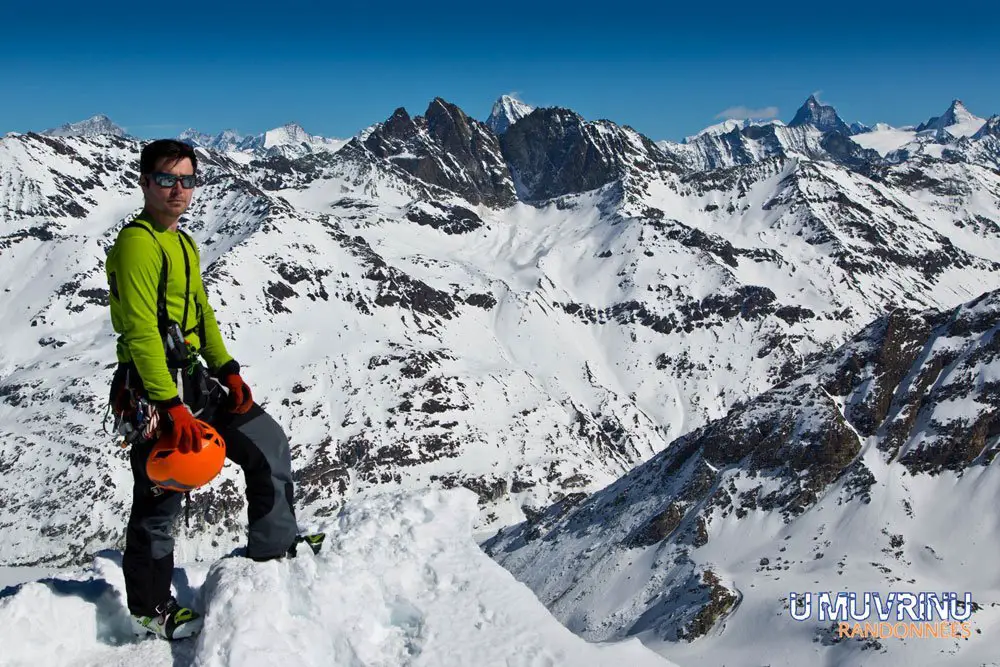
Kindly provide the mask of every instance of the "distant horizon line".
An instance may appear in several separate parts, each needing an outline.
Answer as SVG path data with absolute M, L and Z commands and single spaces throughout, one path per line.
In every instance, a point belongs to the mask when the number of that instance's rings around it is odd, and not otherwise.
M 346 141 L 359 135 L 367 129 L 384 122 L 389 118 L 373 122 L 348 136 L 336 136 L 314 133 L 308 130 L 299 121 L 291 121 L 256 132 L 247 133 L 234 127 L 226 127 L 216 132 L 206 132 L 186 123 L 162 123 L 126 126 L 115 122 L 107 113 L 99 112 L 81 120 L 68 122 L 42 130 L 8 131 L 0 135 L 34 133 L 43 135 L 93 121 L 106 120 L 132 138 L 139 139 L 160 138 L 164 135 L 142 136 L 131 133 L 141 129 L 173 129 L 178 130 L 166 138 L 175 138 L 189 131 L 215 138 L 226 132 L 231 132 L 242 139 L 262 137 L 269 132 L 285 128 L 295 127 L 314 137 Z M 679 144 L 708 129 L 730 121 L 739 122 L 749 121 L 764 124 L 778 122 L 786 125 L 790 122 L 778 118 L 780 108 L 774 107 L 753 110 L 739 106 L 728 108 L 715 116 L 714 121 L 705 125 L 697 132 L 683 136 L 678 140 L 647 137 L 656 141 L 668 141 Z M 955 97 L 942 113 L 919 122 L 895 125 L 878 121 L 870 125 L 840 118 L 849 125 L 857 123 L 871 129 L 880 123 L 895 129 L 904 130 L 912 129 L 940 117 L 949 111 L 957 104 L 969 111 L 960 98 Z M 510 94 L 503 94 L 495 100 L 494 108 L 507 98 L 534 109 L 565 109 L 583 117 L 580 113 L 569 107 L 556 105 L 544 106 L 533 106 Z M 810 94 L 796 112 L 806 107 L 810 101 L 815 101 L 822 107 L 837 109 L 834 105 L 820 101 L 815 92 Z M 766 112 L 758 114 L 742 114 L 723 117 L 725 113 L 737 109 Z M 622 127 L 632 127 L 607 118 L 583 119 L 588 122 L 606 120 Z M 981 117 L 970 111 L 975 117 L 987 120 L 999 115 L 995 112 Z M 428 104 L 439 98 L 461 110 L 460 106 L 436 95 Z M 412 117 L 420 117 L 425 111 L 415 116 L 403 105 L 395 108 L 402 109 Z M 466 114 L 480 122 L 487 122 L 488 118 L 482 120 Z

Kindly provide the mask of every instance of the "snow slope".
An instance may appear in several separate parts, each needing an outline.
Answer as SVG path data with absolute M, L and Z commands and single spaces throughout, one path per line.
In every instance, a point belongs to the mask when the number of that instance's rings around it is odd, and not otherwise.
M 1000 486 L 1000 470 L 995 464 L 1000 432 L 999 292 L 993 292 L 950 312 L 895 312 L 879 320 L 822 363 L 758 397 L 745 408 L 673 442 L 666 451 L 595 495 L 566 500 L 528 524 L 503 531 L 483 546 L 535 592 L 567 626 L 591 640 L 608 641 L 635 635 L 671 659 L 710 665 L 995 665 L 995 633 L 1000 627 L 1000 582 L 993 564 L 1000 545 L 1000 516 L 993 508 Z M 836 625 L 815 618 L 796 623 L 788 611 L 790 593 L 845 592 L 968 594 L 974 603 L 967 638 L 884 637 L 877 642 L 838 637 Z
M 567 665 L 666 667 L 671 665 L 633 639 L 617 644 L 589 644 L 559 624 L 527 589 L 480 551 L 470 536 L 477 503 L 471 492 L 463 491 L 379 495 L 353 501 L 327 530 L 328 542 L 318 557 L 305 548 L 297 559 L 259 564 L 239 557 L 223 558 L 210 566 L 194 562 L 176 568 L 174 584 L 179 601 L 206 610 L 205 631 L 196 639 L 172 644 L 151 638 L 136 640 L 130 633 L 123 603 L 123 585 L 117 552 L 103 552 L 87 570 L 62 575 L 0 591 L 0 662 L 7 667 L 143 665 L 147 667 L 194 665 L 201 667 L 297 665 L 361 667 L 504 665 L 522 667 Z
M 916 135 L 914 130 L 901 129 L 893 127 L 883 123 L 877 123 L 872 131 L 852 136 L 852 140 L 863 147 L 876 150 L 882 157 L 904 146 L 912 141 Z

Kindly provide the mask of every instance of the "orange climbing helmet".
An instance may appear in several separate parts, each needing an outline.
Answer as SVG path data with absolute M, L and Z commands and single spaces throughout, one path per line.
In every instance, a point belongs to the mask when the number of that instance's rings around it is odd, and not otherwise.
M 217 431 L 204 421 L 197 420 L 202 432 L 202 446 L 199 452 L 182 453 L 173 448 L 168 438 L 161 437 L 153 447 L 147 459 L 146 470 L 149 479 L 157 486 L 168 490 L 186 492 L 203 486 L 216 477 L 222 469 L 226 457 L 225 443 Z

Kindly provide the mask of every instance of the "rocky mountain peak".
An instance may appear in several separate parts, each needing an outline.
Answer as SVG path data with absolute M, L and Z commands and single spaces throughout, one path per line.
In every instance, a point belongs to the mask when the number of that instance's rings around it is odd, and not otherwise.
M 621 127 L 609 121 L 588 122 L 570 109 L 554 107 L 537 109 L 511 127 L 500 138 L 503 153 L 520 188 L 519 196 L 526 201 L 536 201 L 597 189 L 627 175 L 639 178 L 662 167 L 668 168 L 672 161 L 651 140 L 628 128 Z
M 974 135 L 985 123 L 985 119 L 979 117 L 969 111 L 960 99 L 954 99 L 945 113 L 940 116 L 933 117 L 926 122 L 921 124 L 917 128 L 917 132 L 933 131 L 937 132 L 946 131 L 951 135 L 957 137 Z
M 507 207 L 516 201 L 512 180 L 495 135 L 485 124 L 470 117 L 457 106 L 439 98 L 434 98 L 429 104 L 424 116 L 413 118 L 402 108 L 397 109 L 390 118 L 373 130 L 362 143 L 375 157 L 384 158 L 423 181 L 452 191 L 473 203 L 482 203 L 490 206 Z
M 486 123 L 497 135 L 502 135 L 515 123 L 532 112 L 534 108 L 509 95 L 502 95 L 494 104 Z
M 866 125 L 862 123 L 855 121 L 850 124 L 851 135 L 862 134 L 872 131 L 873 128 Z
M 393 113 L 380 127 L 374 129 L 369 135 L 369 137 L 377 135 L 386 138 L 392 138 L 408 140 L 416 136 L 418 130 L 413 120 L 404 107 L 399 107 Z
M 264 147 L 269 148 L 281 144 L 308 142 L 311 137 L 299 124 L 292 122 L 270 130 L 264 133 Z
M 811 125 L 824 132 L 837 131 L 848 136 L 852 134 L 851 128 L 840 118 L 833 106 L 821 104 L 814 95 L 810 95 L 804 104 L 800 107 L 792 121 L 789 123 L 789 127 L 795 127 L 803 125 Z

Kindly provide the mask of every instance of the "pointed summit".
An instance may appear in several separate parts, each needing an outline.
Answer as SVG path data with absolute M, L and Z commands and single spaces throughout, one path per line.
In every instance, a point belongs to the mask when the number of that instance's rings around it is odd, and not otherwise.
M 66 137 L 110 135 L 124 137 L 128 136 L 125 130 L 115 124 L 106 115 L 99 114 L 82 121 L 66 124 L 43 131 L 41 134 L 48 136 Z
M 292 145 L 304 143 L 309 143 L 310 136 L 298 123 L 288 123 L 280 127 L 269 130 L 264 133 L 264 148 L 270 148 L 280 145 Z
M 496 135 L 503 135 L 510 126 L 533 111 L 534 107 L 529 106 L 509 95 L 503 95 L 494 104 L 490 115 L 485 124 L 492 129 Z
M 311 135 L 297 123 L 288 123 L 283 126 L 266 131 L 261 137 L 259 146 L 269 154 L 275 154 L 290 158 L 302 157 L 307 154 L 321 152 L 335 152 L 346 144 L 347 140 L 323 137 L 319 135 Z
M 806 101 L 789 124 L 790 127 L 805 125 L 811 125 L 824 132 L 837 131 L 849 137 L 852 133 L 851 128 L 840 118 L 833 106 L 823 105 L 816 99 L 815 95 L 810 95 Z
M 970 136 L 976 134 L 985 123 L 985 119 L 976 116 L 969 112 L 960 99 L 955 99 L 943 115 L 934 117 L 917 127 L 917 131 L 921 132 L 929 130 L 938 131 L 944 130 L 955 137 Z

